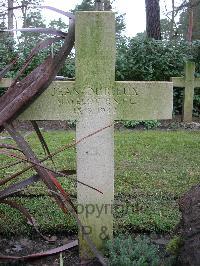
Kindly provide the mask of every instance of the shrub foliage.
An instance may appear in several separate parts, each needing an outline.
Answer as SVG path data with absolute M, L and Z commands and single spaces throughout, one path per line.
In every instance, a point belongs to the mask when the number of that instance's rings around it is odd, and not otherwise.
M 134 80 L 139 81 L 143 80 L 148 81 L 170 81 L 170 77 L 176 77 L 184 75 L 185 62 L 188 60 L 193 60 L 196 64 L 196 76 L 200 76 L 200 41 L 193 42 L 192 45 L 184 41 L 177 42 L 167 41 L 159 41 L 152 39 L 152 40 L 140 37 L 135 37 L 130 39 L 126 38 L 121 38 L 117 45 L 116 80 Z M 174 113 L 179 115 L 182 111 L 183 90 L 174 88 Z M 200 97 L 200 91 L 196 89 L 194 101 L 194 115 L 199 115 Z
M 120 236 L 111 241 L 110 239 L 107 243 L 107 247 L 109 259 L 109 265 L 112 266 L 147 266 L 147 265 L 156 266 L 160 265 L 160 260 L 158 252 L 160 252 L 159 251 L 156 245 L 152 244 L 148 238 L 144 237 L 138 237 L 134 239 L 131 237 Z

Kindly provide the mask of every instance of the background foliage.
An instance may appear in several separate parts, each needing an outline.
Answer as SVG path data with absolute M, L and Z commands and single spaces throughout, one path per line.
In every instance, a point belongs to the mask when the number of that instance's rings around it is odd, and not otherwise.
M 139 81 L 144 80 L 170 81 L 170 78 L 184 75 L 184 68 L 186 60 L 193 60 L 196 64 L 196 76 L 200 76 L 200 41 L 196 41 L 191 44 L 185 41 L 171 41 L 165 40 L 159 41 L 152 39 L 148 39 L 144 36 L 141 35 L 133 38 L 121 38 L 117 45 L 116 80 L 135 80 Z M 178 89 L 174 89 L 174 112 L 177 114 L 181 114 L 182 108 L 183 90 Z M 199 116 L 200 96 L 200 91 L 195 89 L 194 110 L 194 114 Z

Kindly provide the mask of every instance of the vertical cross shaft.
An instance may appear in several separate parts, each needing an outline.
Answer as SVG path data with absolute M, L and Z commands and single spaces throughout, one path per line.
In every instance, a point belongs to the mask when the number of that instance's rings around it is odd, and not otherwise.
M 104 240 L 112 237 L 113 223 L 111 207 L 114 197 L 114 153 L 113 118 L 112 90 L 114 86 L 115 78 L 115 25 L 114 14 L 111 12 L 78 12 L 76 16 L 76 90 L 81 92 L 82 97 L 81 102 L 80 114 L 77 125 L 76 132 L 77 141 L 102 128 L 107 128 L 100 132 L 86 139 L 77 145 L 77 179 L 86 183 L 100 190 L 103 194 L 94 191 L 80 184 L 77 185 L 79 217 L 88 235 L 99 249 L 103 248 Z M 81 232 L 79 234 L 80 256 L 82 260 L 91 259 L 92 255 L 85 241 Z
M 192 120 L 193 105 L 194 89 L 195 85 L 194 87 L 195 77 L 194 78 L 195 69 L 195 63 L 191 62 L 187 62 L 186 64 L 185 71 L 185 83 L 184 98 L 183 117 L 184 122 L 191 122 Z

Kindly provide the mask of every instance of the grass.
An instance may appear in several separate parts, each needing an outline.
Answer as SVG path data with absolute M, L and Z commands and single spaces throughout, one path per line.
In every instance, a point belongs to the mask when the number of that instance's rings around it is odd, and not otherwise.
M 179 221 L 180 215 L 178 208 L 177 199 L 192 186 L 199 182 L 200 168 L 200 158 L 199 154 L 200 146 L 200 132 L 172 131 L 132 131 L 126 130 L 122 132 L 118 131 L 115 132 L 115 198 L 116 202 L 115 213 L 115 232 L 139 231 L 143 231 L 168 233 L 172 231 L 175 226 Z M 77 232 L 77 227 L 75 222 L 69 213 L 66 218 L 59 209 L 47 195 L 44 185 L 40 183 L 30 187 L 23 193 L 29 196 L 15 199 L 25 205 L 37 220 L 40 230 L 46 233 Z M 0 234 L 4 235 L 31 234 L 35 231 L 26 222 L 19 212 L 1 203 L 0 208 Z M 67 143 L 71 143 L 75 136 L 74 132 L 44 132 L 44 136 L 48 143 L 51 151 Z M 75 156 L 75 148 L 71 148 L 56 157 L 56 166 L 59 170 L 64 169 L 75 169 L 76 165 Z M 34 134 L 30 134 L 27 138 L 29 142 L 39 156 L 42 157 L 43 153 L 39 143 Z M 65 189 L 76 196 L 76 188 L 75 183 L 64 178 L 59 178 Z M 24 165 L 20 165 L 13 168 L 2 172 L 0 178 L 18 170 Z M 2 165 L 6 165 L 11 160 L 1 155 Z M 33 173 L 31 172 L 17 179 L 19 180 Z M 47 165 L 52 165 L 48 161 Z

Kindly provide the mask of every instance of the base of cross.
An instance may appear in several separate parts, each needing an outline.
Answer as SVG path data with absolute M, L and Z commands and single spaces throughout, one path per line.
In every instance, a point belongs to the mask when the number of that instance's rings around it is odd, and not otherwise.
M 76 137 L 77 143 L 77 179 L 87 184 L 91 187 L 96 188 L 99 192 L 78 183 L 77 188 L 78 206 L 77 211 L 84 230 L 84 234 L 88 236 L 99 250 L 103 249 L 106 240 L 113 237 L 113 224 L 114 176 L 114 120 L 141 120 L 164 119 L 171 119 L 173 106 L 173 82 L 115 82 L 115 18 L 113 12 L 76 12 L 76 76 L 75 81 L 61 82 L 54 82 L 19 118 L 23 120 L 77 120 Z M 83 262 L 94 257 L 82 232 L 82 227 L 79 231 L 80 257 Z

